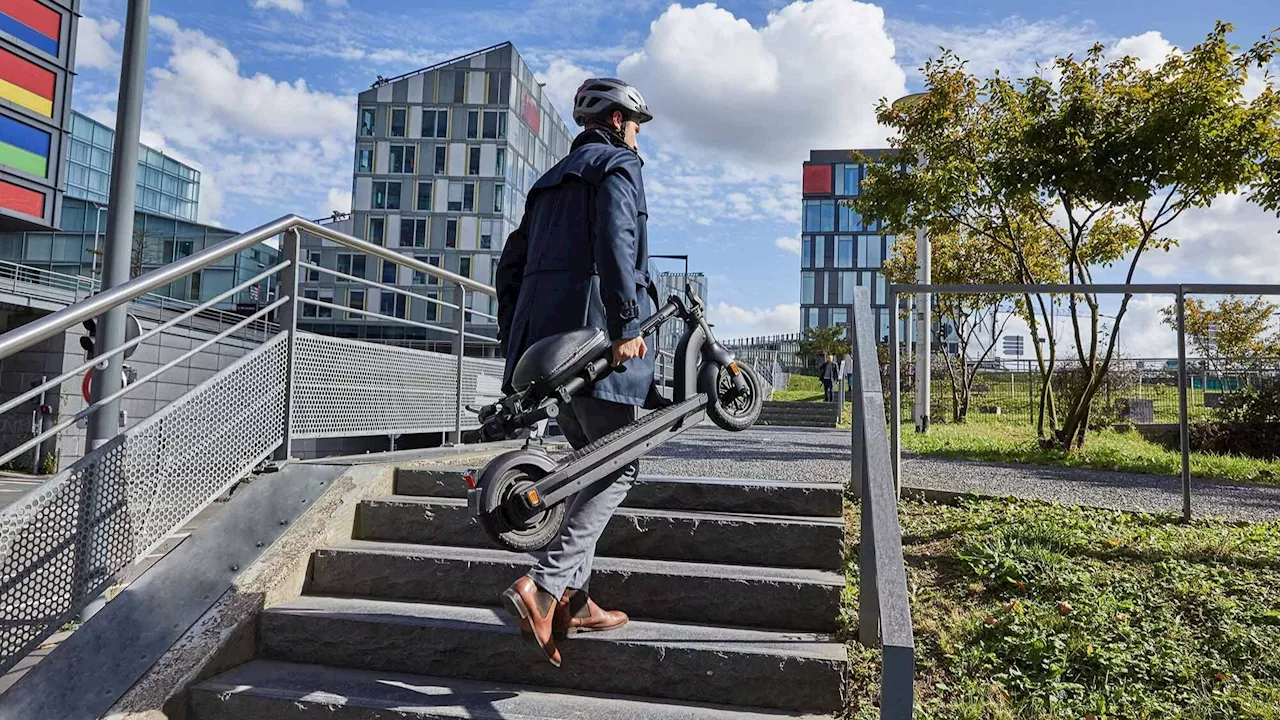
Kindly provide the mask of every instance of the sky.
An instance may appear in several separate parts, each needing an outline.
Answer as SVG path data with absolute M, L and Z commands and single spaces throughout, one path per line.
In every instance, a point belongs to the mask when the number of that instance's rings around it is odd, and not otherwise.
M 1202 39 L 1218 18 L 1235 24 L 1237 43 L 1250 43 L 1276 25 L 1273 0 L 1204 0 L 1016 2 L 1006 0 L 864 3 L 851 0 L 740 0 L 684 5 L 647 0 L 152 0 L 142 140 L 202 170 L 200 221 L 242 231 L 289 213 L 318 218 L 349 209 L 357 95 L 380 75 L 389 77 L 510 40 L 536 73 L 567 120 L 574 88 L 592 74 L 622 77 L 640 88 L 656 117 L 640 137 L 650 212 L 649 233 L 652 254 L 689 254 L 691 269 L 708 274 L 712 318 L 721 337 L 795 332 L 799 325 L 800 174 L 809 149 L 884 147 L 888 131 L 874 122 L 875 103 L 921 89 L 919 67 L 941 47 L 954 50 L 980 74 L 1028 75 L 1055 56 L 1083 52 L 1096 41 L 1150 63 Z M 1222 197 L 1209 208 L 1189 213 L 1168 229 L 1181 246 L 1144 260 L 1136 282 L 1273 282 L 1280 274 L 1280 220 L 1239 197 Z M 126 0 L 83 0 L 73 106 L 101 121 L 113 123 Z M 1167 298 L 1137 297 L 1123 336 L 1130 355 L 1172 355 L 1173 335 L 1158 322 Z

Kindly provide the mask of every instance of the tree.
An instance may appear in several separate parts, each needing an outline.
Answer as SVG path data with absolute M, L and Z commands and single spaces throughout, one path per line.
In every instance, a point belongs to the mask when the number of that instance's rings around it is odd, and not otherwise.
M 1100 296 L 1089 290 L 1098 271 L 1112 268 L 1131 283 L 1144 255 L 1176 245 L 1167 229 L 1186 209 L 1209 206 L 1220 194 L 1244 192 L 1267 208 L 1280 201 L 1275 185 L 1280 167 L 1280 94 L 1266 75 L 1261 94 L 1247 101 L 1241 93 L 1251 70 L 1269 66 L 1280 44 L 1274 33 L 1241 52 L 1227 41 L 1232 26 L 1219 23 L 1203 42 L 1185 53 L 1173 53 L 1155 69 L 1142 69 L 1132 57 L 1108 61 L 1097 44 L 1083 58 L 1067 57 L 1054 60 L 1055 80 L 1040 76 L 1013 81 L 997 75 L 984 81 L 969 73 L 960 59 L 946 51 L 923 67 L 927 91 L 918 102 L 895 108 L 882 100 L 877 118 L 900 135 L 891 142 L 900 154 L 871 166 L 855 208 L 886 223 L 888 231 L 902 234 L 922 226 L 934 237 L 964 231 L 984 243 L 993 262 L 1010 263 L 1020 284 L 1067 282 L 1082 288 L 1066 298 L 1076 361 L 1085 379 L 1059 399 L 1051 392 L 1060 339 L 1049 319 L 1054 300 L 1025 294 L 1019 304 L 1034 337 L 1045 336 L 1046 348 L 1033 343 L 1042 376 L 1038 428 L 1044 444 L 1069 449 L 1084 444 L 1092 401 L 1106 377 L 1132 296 L 1123 296 L 1108 328 L 1104 326 Z
M 800 343 L 800 351 L 802 355 L 819 360 L 823 359 L 827 354 L 840 357 L 849 351 L 849 341 L 845 339 L 846 328 L 842 326 L 833 326 L 831 327 L 818 327 L 805 329 L 804 338 Z
M 1185 331 L 1195 353 L 1206 360 L 1217 373 L 1245 372 L 1258 369 L 1262 361 L 1280 357 L 1280 335 L 1274 331 L 1272 319 L 1280 310 L 1280 305 L 1257 297 L 1245 299 L 1230 295 L 1211 305 L 1200 299 L 1188 298 L 1185 302 Z M 1176 331 L 1177 327 L 1176 305 L 1162 309 L 1163 322 Z
M 955 335 L 959 350 L 954 357 L 948 352 L 938 352 L 947 372 L 951 394 L 952 422 L 965 422 L 970 407 L 971 391 L 979 370 L 994 349 L 1012 313 L 1006 313 L 1002 322 L 999 309 L 1010 297 L 999 294 L 963 295 L 951 294 L 935 296 L 939 318 L 949 323 Z M 941 284 L 981 283 L 996 284 L 1016 282 L 1016 274 L 1005 264 L 986 253 L 986 242 L 962 231 L 931 237 L 931 274 L 933 282 Z M 884 264 L 884 273 L 890 282 L 898 284 L 914 283 L 918 267 L 914 235 L 902 235 L 894 245 L 890 257 Z

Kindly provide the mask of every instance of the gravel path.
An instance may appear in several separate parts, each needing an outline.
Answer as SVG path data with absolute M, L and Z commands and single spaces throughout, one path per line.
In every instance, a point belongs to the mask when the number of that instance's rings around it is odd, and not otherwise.
M 696 428 L 660 447 L 641 461 L 641 474 L 848 482 L 850 468 L 849 431 L 797 428 L 759 427 L 734 435 L 709 426 Z M 907 487 L 1021 497 L 1133 511 L 1182 511 L 1181 482 L 1175 477 L 1077 469 L 979 463 L 905 455 L 902 465 Z M 1193 480 L 1193 512 L 1199 516 L 1214 515 L 1249 521 L 1280 520 L 1280 487 Z

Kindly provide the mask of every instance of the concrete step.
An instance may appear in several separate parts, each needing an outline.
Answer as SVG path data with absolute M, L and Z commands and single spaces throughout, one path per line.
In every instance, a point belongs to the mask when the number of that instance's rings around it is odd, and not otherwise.
M 834 632 L 845 580 L 839 573 L 817 570 L 751 567 L 600 557 L 594 561 L 590 593 L 604 606 L 621 608 L 633 617 L 649 620 L 744 626 L 815 632 Z M 533 556 L 498 550 L 353 541 L 342 546 L 322 549 L 313 554 L 308 594 L 338 595 L 474 606 L 499 606 L 499 593 L 533 564 Z
M 813 715 L 801 716 L 775 711 L 681 703 L 665 703 L 618 695 L 565 693 L 542 688 L 393 673 L 333 668 L 324 666 L 255 660 L 202 683 L 191 690 L 189 720 L 311 720 L 320 716 L 327 720 L 500 720 L 507 717 L 525 720 L 550 720 L 566 718 L 581 720 L 779 720 L 783 718 L 817 720 L 826 716 Z
M 259 655 L 263 659 L 314 663 L 340 667 L 356 665 L 361 669 L 430 675 L 689 701 L 812 712 L 832 712 L 841 709 L 847 662 L 845 646 L 820 635 L 634 621 L 616 631 L 577 635 L 563 643 L 564 667 L 554 668 L 536 648 L 522 640 L 516 623 L 499 610 L 357 599 L 305 596 L 296 601 L 263 611 L 258 621 Z
M 843 514 L 843 485 L 834 483 L 786 482 L 724 478 L 699 478 L 668 476 L 642 476 L 634 484 L 624 503 L 625 507 L 802 516 L 839 517 Z M 396 475 L 396 494 L 406 496 L 446 497 L 465 498 L 466 485 L 463 477 L 469 470 L 465 468 L 441 468 L 425 469 L 399 468 Z
M 840 570 L 845 525 L 842 518 L 799 518 L 782 516 L 622 508 L 617 511 L 598 542 L 598 553 L 603 556 L 776 567 Z M 472 519 L 462 498 L 399 497 L 362 501 L 357 518 L 355 539 L 388 542 L 475 547 L 495 547 L 494 543 Z

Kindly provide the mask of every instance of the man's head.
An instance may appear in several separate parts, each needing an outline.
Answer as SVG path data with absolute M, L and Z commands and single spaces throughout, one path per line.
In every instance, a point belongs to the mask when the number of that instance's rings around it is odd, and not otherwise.
M 616 78 L 592 78 L 585 81 L 579 88 L 575 96 L 573 116 L 576 123 L 588 129 L 602 129 L 618 138 L 633 150 L 638 151 L 637 137 L 640 132 L 640 125 L 653 119 L 643 98 L 637 89 Z

